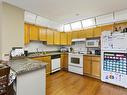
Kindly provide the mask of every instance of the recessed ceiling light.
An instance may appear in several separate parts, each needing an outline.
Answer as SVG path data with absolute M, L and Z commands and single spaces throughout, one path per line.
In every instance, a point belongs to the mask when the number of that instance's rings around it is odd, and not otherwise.
M 74 14 L 77 16 L 81 15 L 77 13 L 78 14 Z

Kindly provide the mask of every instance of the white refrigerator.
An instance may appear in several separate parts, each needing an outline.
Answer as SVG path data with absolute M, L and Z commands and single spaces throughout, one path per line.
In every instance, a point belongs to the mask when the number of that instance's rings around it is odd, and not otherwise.
M 102 63 L 101 68 L 101 79 L 104 83 L 105 82 L 113 84 L 127 88 L 127 33 L 113 33 L 113 35 L 110 31 L 106 31 L 102 33 L 101 40 L 101 65 Z

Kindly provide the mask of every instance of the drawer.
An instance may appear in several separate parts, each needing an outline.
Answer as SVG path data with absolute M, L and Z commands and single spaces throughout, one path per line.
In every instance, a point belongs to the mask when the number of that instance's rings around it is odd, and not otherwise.
M 89 60 L 91 61 L 91 56 L 84 56 L 83 60 L 84 58 L 84 61 Z
M 100 62 L 101 61 L 101 57 L 92 57 L 92 61 L 99 61 Z

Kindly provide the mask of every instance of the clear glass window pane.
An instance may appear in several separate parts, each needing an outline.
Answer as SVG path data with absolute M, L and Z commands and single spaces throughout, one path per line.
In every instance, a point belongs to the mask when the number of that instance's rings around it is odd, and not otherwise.
M 25 11 L 24 15 L 24 19 L 26 22 L 35 23 L 36 17 L 36 15 L 32 13 Z
M 86 28 L 95 26 L 95 19 L 93 18 L 91 19 L 87 19 L 82 21 L 83 28 Z
M 64 24 L 64 31 L 66 32 L 71 31 L 71 29 L 70 24 L 66 24 L 65 26 Z
M 78 30 L 82 29 L 81 21 L 76 22 L 72 23 L 71 24 L 72 30 Z

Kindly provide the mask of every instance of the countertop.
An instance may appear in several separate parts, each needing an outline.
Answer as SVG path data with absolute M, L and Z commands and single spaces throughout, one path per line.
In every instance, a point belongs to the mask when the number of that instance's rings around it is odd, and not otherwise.
M 31 60 L 33 59 L 24 58 L 24 59 L 10 60 L 11 61 L 7 62 L 7 66 L 8 64 L 11 68 L 11 69 L 15 71 L 17 75 L 32 71 L 40 69 L 45 68 L 45 67 L 47 63 L 39 61 Z
M 26 57 L 30 58 L 41 57 L 47 56 L 50 56 L 58 54 L 63 54 L 60 52 L 53 52 L 53 53 L 41 54 L 30 54 Z
M 31 54 L 26 57 L 30 58 L 34 58 L 39 57 L 50 56 L 58 54 L 70 54 L 68 53 L 73 54 L 72 52 L 51 52 L 53 53 L 41 54 Z M 102 55 L 89 54 L 83 54 L 83 56 L 95 56 L 100 57 Z M 75 52 L 74 54 L 76 54 Z
M 84 56 L 90 56 L 101 57 L 101 55 L 89 54 L 84 54 Z

